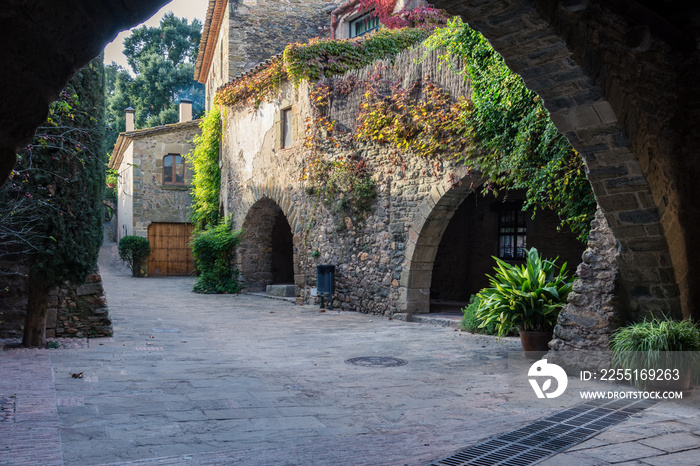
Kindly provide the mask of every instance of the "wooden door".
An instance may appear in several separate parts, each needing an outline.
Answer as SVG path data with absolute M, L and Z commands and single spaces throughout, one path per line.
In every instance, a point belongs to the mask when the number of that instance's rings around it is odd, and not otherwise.
M 151 247 L 151 252 L 148 262 L 148 275 L 155 276 L 189 275 L 194 271 L 192 252 L 189 244 L 194 225 L 183 223 L 152 223 L 148 228 L 148 237 Z

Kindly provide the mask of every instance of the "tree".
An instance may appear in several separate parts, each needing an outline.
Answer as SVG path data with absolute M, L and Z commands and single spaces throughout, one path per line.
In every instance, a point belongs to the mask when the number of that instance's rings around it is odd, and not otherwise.
M 23 342 L 25 347 L 45 347 L 45 328 L 49 290 L 66 280 L 76 283 L 83 282 L 89 273 L 94 271 L 102 238 L 102 200 L 104 185 L 104 161 L 101 156 L 104 152 L 104 74 L 101 56 L 77 73 L 61 93 L 58 100 L 51 104 L 48 119 L 37 131 L 31 143 L 18 154 L 18 161 L 3 199 L 10 214 L 1 217 L 4 232 L 12 231 L 11 237 L 29 257 L 28 300 Z M 20 228 L 28 215 L 31 219 L 30 228 Z M 22 216 L 11 215 L 12 211 L 23 212 Z
M 178 122 L 178 101 L 186 97 L 193 101 L 193 116 L 198 119 L 204 112 L 204 86 L 193 80 L 194 68 L 201 35 L 202 24 L 195 18 L 190 24 L 186 18 L 177 18 L 171 11 L 162 18 L 159 27 L 151 27 L 143 26 L 134 30 L 124 41 L 124 52 L 128 63 L 135 75 L 131 75 L 128 70 L 113 62 L 106 66 L 106 83 L 108 138 L 108 150 L 112 147 L 119 133 L 125 130 L 125 122 L 124 109 L 130 106 L 135 108 L 135 128 L 143 128 Z

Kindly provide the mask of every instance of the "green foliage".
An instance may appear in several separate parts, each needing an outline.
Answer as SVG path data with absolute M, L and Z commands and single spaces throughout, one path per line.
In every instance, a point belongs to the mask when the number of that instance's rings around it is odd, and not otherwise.
M 405 28 L 393 30 L 383 29 L 367 36 L 350 40 L 322 39 L 312 39 L 306 44 L 296 43 L 287 45 L 281 58 L 275 58 L 265 67 L 223 86 L 217 91 L 214 102 L 218 104 L 241 107 L 251 105 L 257 107 L 260 103 L 271 100 L 277 95 L 281 81 L 288 77 L 297 85 L 303 80 L 312 80 L 342 74 L 350 70 L 361 68 L 377 60 L 392 58 L 398 53 L 424 40 L 431 33 L 424 29 L 413 29 Z
M 197 231 L 219 224 L 219 208 L 220 178 L 219 156 L 221 137 L 221 115 L 219 105 L 214 105 L 200 123 L 201 134 L 194 138 L 195 149 L 184 157 L 191 165 L 194 173 L 191 188 L 191 195 L 193 199 L 193 204 L 190 217 Z
M 406 90 L 396 86 L 388 96 L 376 90 L 379 86 L 367 85 L 358 117 L 358 125 L 355 137 L 381 144 L 388 144 L 400 150 L 410 150 L 421 157 L 462 157 L 470 144 L 470 139 L 465 127 L 465 116 L 470 110 L 471 105 L 467 99 L 461 98 L 453 105 L 447 92 L 429 81 L 420 86 L 419 81 Z M 422 90 L 423 98 L 419 100 L 413 97 L 417 90 Z
M 47 341 L 46 348 L 49 349 L 56 349 L 60 347 L 60 343 L 57 342 L 53 340 L 49 340 L 51 341 Z
M 457 18 L 450 21 L 447 27 L 438 30 L 425 44 L 446 50 L 444 58 L 459 57 L 464 65 L 463 69 L 457 71 L 464 73 L 470 81 L 472 107 L 463 120 L 474 143 L 473 158 L 480 170 L 496 185 L 506 188 L 521 188 L 526 190 L 526 208 L 547 208 L 558 212 L 563 224 L 579 235 L 582 240 L 586 239 L 597 204 L 585 175 L 585 167 L 580 156 L 557 130 L 538 96 L 527 88 L 521 78 L 509 70 L 501 56 L 494 51 L 483 36 Z
M 120 238 L 118 245 L 118 250 L 119 256 L 127 265 L 132 272 L 132 276 L 136 277 L 143 276 L 143 272 L 142 268 L 144 264 L 151 252 L 150 242 L 145 238 L 133 235 L 128 235 Z
M 117 197 L 118 182 L 119 174 L 117 170 L 108 168 L 106 174 L 106 178 L 105 199 L 112 199 L 116 201 Z
M 369 35 L 349 40 L 325 39 L 312 39 L 306 44 L 297 43 L 288 45 L 283 52 L 285 68 L 291 80 L 297 84 L 304 80 L 314 81 L 324 77 L 329 77 L 342 74 L 350 70 L 362 68 L 378 60 L 392 58 L 402 51 L 424 40 L 430 35 L 430 31 L 424 29 L 404 28 L 395 30 L 383 29 Z
M 16 234 L 14 240 L 23 246 L 32 259 L 30 280 L 48 287 L 66 280 L 78 284 L 94 271 L 103 237 L 102 214 L 102 201 L 104 193 L 104 122 L 102 118 L 104 109 L 104 75 L 101 56 L 81 70 L 71 79 L 56 101 L 50 105 L 48 119 L 37 130 L 31 143 L 18 153 L 18 161 L 2 199 L 4 204 L 0 218 L 3 242 L 8 239 L 3 236 L 13 230 Z M 23 216 L 29 211 L 31 216 Z
M 519 266 L 509 264 L 498 258 L 494 257 L 497 263 L 495 276 L 487 275 L 491 286 L 480 291 L 477 295 L 480 301 L 476 317 L 482 321 L 481 327 L 485 328 L 493 322 L 497 327 L 499 336 L 503 336 L 513 327 L 523 330 L 550 330 L 556 325 L 558 312 L 565 306 L 568 295 L 572 289 L 573 280 L 569 278 L 566 272 L 566 262 L 559 268 L 555 263 L 557 259 L 551 260 L 542 259 L 536 249 L 526 250 L 526 263 Z
M 236 293 L 240 290 L 237 280 L 237 274 L 232 267 L 234 249 L 240 242 L 241 232 L 231 230 L 231 216 L 216 225 L 208 228 L 194 235 L 191 243 L 195 265 L 200 273 L 195 283 L 193 291 L 197 293 L 213 294 L 230 293 Z
M 463 315 L 461 322 L 461 329 L 474 333 L 481 333 L 489 335 L 497 335 L 498 331 L 496 322 L 489 322 L 486 326 L 481 327 L 483 321 L 477 317 L 477 313 L 480 301 L 476 295 L 472 295 L 468 305 L 462 309 Z M 518 334 L 516 327 L 512 327 L 504 334 L 507 336 L 513 336 Z
M 125 122 L 124 109 L 130 106 L 135 108 L 135 125 L 137 129 L 178 122 L 178 101 L 186 97 L 193 101 L 193 118 L 199 118 L 204 110 L 204 85 L 193 81 L 194 66 L 200 41 L 202 25 L 196 18 L 190 24 L 186 18 L 177 18 L 171 12 L 162 17 L 159 27 L 143 26 L 134 30 L 124 41 L 124 54 L 135 75 L 131 75 L 128 70 L 114 63 L 106 66 L 107 83 L 106 94 L 108 104 L 107 113 L 107 120 L 109 127 L 108 142 L 110 153 L 119 132 L 125 131 Z
M 642 370 L 657 369 L 685 369 L 686 364 L 697 365 L 700 361 L 700 329 L 689 320 L 677 321 L 666 319 L 653 318 L 625 327 L 620 328 L 611 336 L 612 362 L 613 368 L 620 369 Z M 640 378 L 631 379 L 637 388 L 645 389 L 648 381 Z

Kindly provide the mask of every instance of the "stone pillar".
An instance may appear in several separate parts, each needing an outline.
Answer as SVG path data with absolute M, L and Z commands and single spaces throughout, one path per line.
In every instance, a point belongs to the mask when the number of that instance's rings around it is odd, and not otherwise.
M 618 251 L 617 243 L 600 208 L 596 213 L 588 243 L 588 248 L 582 255 L 583 262 L 578 266 L 576 279 L 566 307 L 560 313 L 548 356 L 551 361 L 568 368 L 583 369 L 598 369 L 609 364 L 608 350 L 611 333 L 626 321 L 626 314 L 623 309 L 618 282 L 619 271 L 617 259 Z

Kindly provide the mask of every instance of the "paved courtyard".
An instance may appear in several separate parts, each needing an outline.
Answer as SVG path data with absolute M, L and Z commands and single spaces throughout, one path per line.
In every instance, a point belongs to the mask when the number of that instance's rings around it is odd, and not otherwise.
M 114 324 L 115 338 L 62 341 L 62 348 L 51 350 L 6 349 L 0 353 L 0 464 L 24 465 L 161 464 L 311 465 L 424 465 L 565 408 L 551 404 L 537 409 L 509 400 L 506 371 L 509 353 L 520 348 L 517 340 L 474 335 L 439 326 L 393 321 L 382 317 L 346 312 L 320 312 L 318 308 L 251 296 L 197 295 L 191 292 L 192 278 L 133 279 L 114 259 L 113 244 L 102 247 L 101 269 Z M 649 464 L 700 464 L 700 416 L 695 406 L 685 403 L 661 403 L 542 463 L 550 465 Z M 404 359 L 408 364 L 392 367 L 369 367 L 347 364 L 346 359 L 364 356 L 386 356 Z

